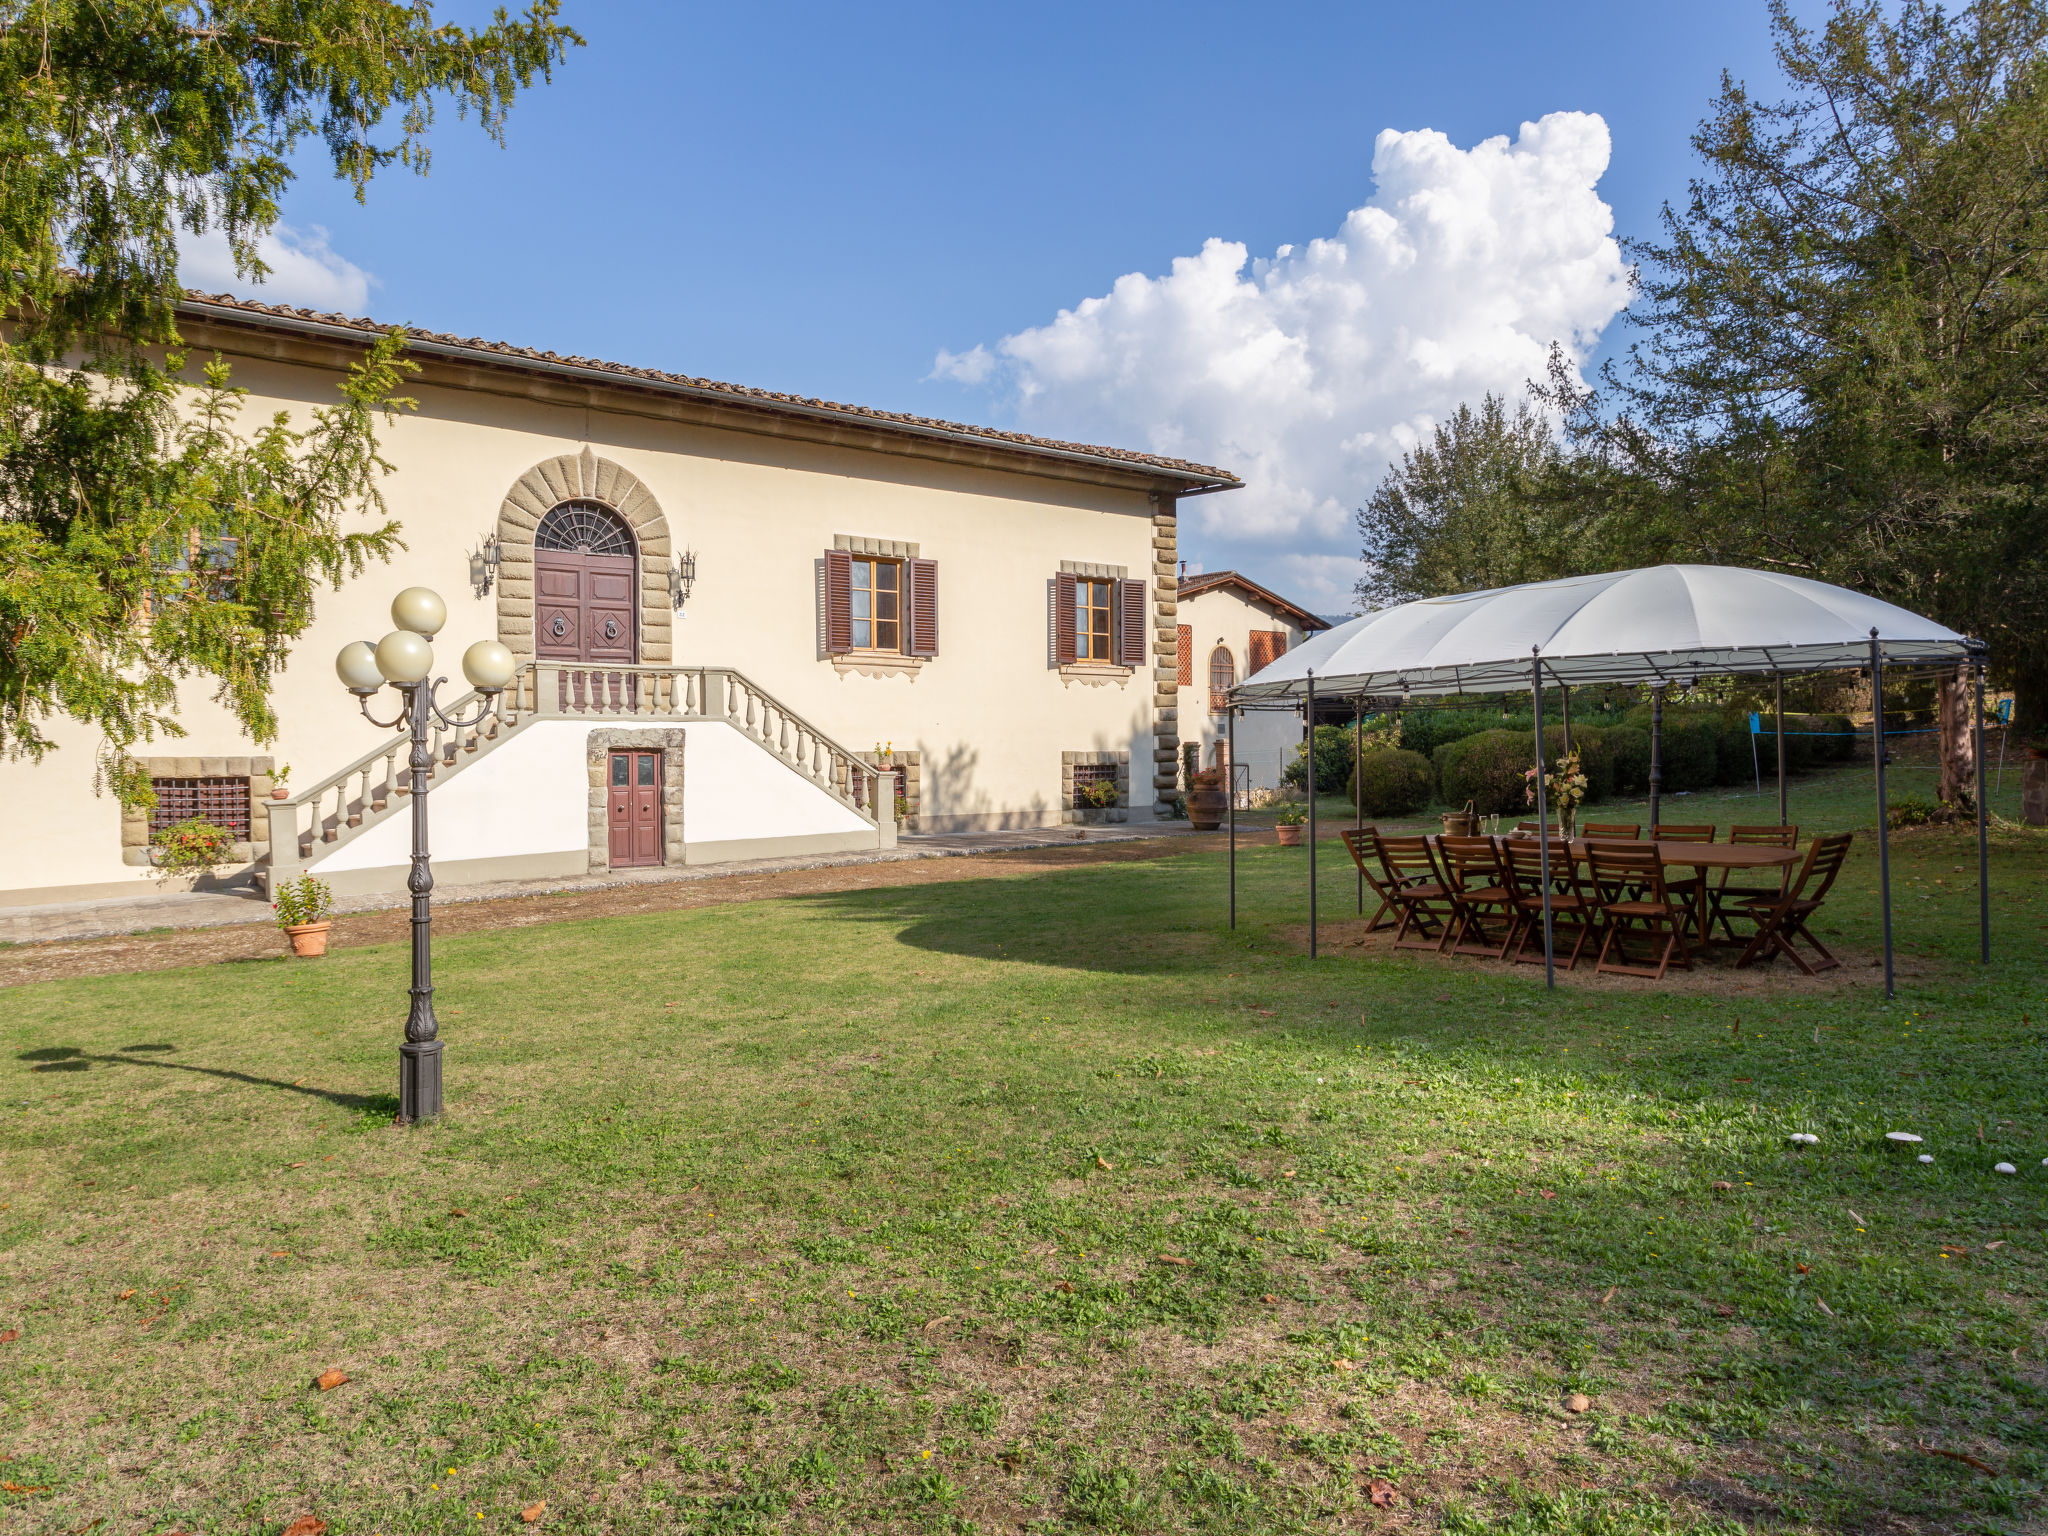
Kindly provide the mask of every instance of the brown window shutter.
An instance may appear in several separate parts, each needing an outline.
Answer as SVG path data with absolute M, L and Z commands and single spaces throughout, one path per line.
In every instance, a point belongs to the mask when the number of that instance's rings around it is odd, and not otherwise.
M 906 562 L 908 585 L 906 612 L 910 622 L 906 653 L 915 656 L 935 656 L 937 652 L 936 597 L 936 560 L 914 557 Z
M 851 554 L 845 551 L 833 550 L 825 553 L 826 594 L 825 647 L 828 654 L 844 654 L 853 650 L 851 606 Z
M 1188 625 L 1177 625 L 1178 687 L 1193 687 L 1192 627 Z
M 1282 631 L 1251 631 L 1248 636 L 1247 657 L 1249 677 L 1278 658 L 1286 649 L 1286 633 Z
M 1135 668 L 1143 665 L 1145 657 L 1145 638 L 1147 623 L 1146 583 L 1139 579 L 1117 581 L 1118 661 L 1120 665 Z
M 1056 665 L 1072 665 L 1076 659 L 1076 579 L 1071 573 L 1059 573 L 1054 580 L 1054 636 Z

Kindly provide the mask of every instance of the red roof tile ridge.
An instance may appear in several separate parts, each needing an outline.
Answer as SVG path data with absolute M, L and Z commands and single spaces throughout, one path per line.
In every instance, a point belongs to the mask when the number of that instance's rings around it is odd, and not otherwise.
M 423 340 L 504 357 L 560 364 L 763 402 L 856 417 L 885 424 L 967 435 L 1001 443 L 1129 463 L 1234 486 L 1242 482 L 1228 471 L 1190 461 L 1107 446 L 1076 443 L 988 427 L 819 399 L 598 359 L 570 356 L 475 337 L 465 338 L 406 325 L 395 325 L 355 316 L 188 290 L 188 302 L 266 317 L 287 318 L 378 334 L 398 327 Z

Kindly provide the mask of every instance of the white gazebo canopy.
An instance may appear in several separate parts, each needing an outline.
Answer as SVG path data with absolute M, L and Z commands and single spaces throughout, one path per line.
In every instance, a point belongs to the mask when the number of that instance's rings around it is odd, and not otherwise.
M 1422 600 L 1372 612 L 1312 637 L 1244 681 L 1231 696 L 1240 704 L 1299 699 L 1313 674 L 1316 692 L 1326 697 L 1358 695 L 1431 696 L 1528 688 L 1540 657 L 1545 685 L 1690 683 L 1696 677 L 1731 674 L 1788 674 L 1864 667 L 1870 663 L 1873 629 L 1883 665 L 1963 664 L 1975 654 L 1973 641 L 1905 609 L 1840 587 L 1775 572 L 1707 565 L 1665 565 Z

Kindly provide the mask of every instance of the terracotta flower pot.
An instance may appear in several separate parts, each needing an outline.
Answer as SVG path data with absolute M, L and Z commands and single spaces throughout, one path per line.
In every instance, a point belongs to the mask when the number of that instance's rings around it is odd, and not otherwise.
M 1298 824 L 1279 824 L 1275 829 L 1279 844 L 1283 846 L 1301 846 L 1305 825 Z
M 1228 813 L 1228 795 L 1220 788 L 1196 788 L 1186 796 L 1186 806 L 1191 825 L 1198 831 L 1215 831 L 1222 825 Z
M 294 954 L 300 957 L 317 957 L 325 955 L 331 921 L 321 921 L 287 926 L 284 930 L 291 942 Z
M 289 790 L 282 786 L 274 786 L 270 792 L 270 798 L 277 800 L 283 800 L 289 797 Z

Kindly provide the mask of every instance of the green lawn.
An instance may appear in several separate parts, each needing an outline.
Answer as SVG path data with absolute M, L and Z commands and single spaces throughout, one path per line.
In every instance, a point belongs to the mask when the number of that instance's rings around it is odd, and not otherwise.
M 467 935 L 438 948 L 450 1113 L 429 1129 L 390 1125 L 406 957 L 399 947 L 26 987 L 3 993 L 0 1322 L 0 1530 L 271 1533 L 307 1513 L 342 1533 L 527 1530 L 519 1511 L 545 1499 L 542 1531 L 1288 1531 L 2041 1530 L 2048 1465 L 2043 937 L 2048 840 L 2009 832 L 1994 847 L 1998 965 L 1977 968 L 1969 839 L 1923 831 L 1894 845 L 1907 984 L 1891 1006 L 1872 988 L 1874 858 L 1853 864 L 1829 924 L 1860 961 L 1852 985 L 1568 986 L 1546 996 L 1539 968 L 1297 951 L 1304 853 L 1259 845 L 1242 855 L 1244 924 L 1226 934 L 1216 854 Z M 1794 810 L 1810 829 L 1868 821 L 1867 778 L 1803 781 Z M 1351 871 L 1333 843 L 1322 850 L 1327 910 L 1349 907 Z M 1882 1141 L 1891 1128 L 1923 1134 L 1931 1166 Z

